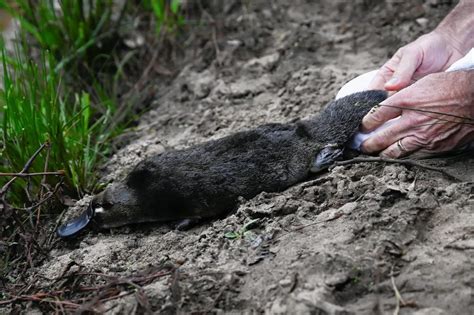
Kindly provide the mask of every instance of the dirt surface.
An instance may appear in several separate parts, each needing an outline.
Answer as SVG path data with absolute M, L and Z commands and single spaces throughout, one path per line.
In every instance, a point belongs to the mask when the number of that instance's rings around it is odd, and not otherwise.
M 400 305 L 399 314 L 469 314 L 474 308 L 474 161 L 472 154 L 423 162 L 441 167 L 459 177 L 458 182 L 440 173 L 416 167 L 395 164 L 367 163 L 340 166 L 280 193 L 263 193 L 250 200 L 242 200 L 238 210 L 225 218 L 202 224 L 187 231 L 175 231 L 172 226 L 153 224 L 120 228 L 102 233 L 89 232 L 73 241 L 60 241 L 44 265 L 35 270 L 43 283 L 53 283 L 57 277 L 79 269 L 121 276 L 133 274 L 161 264 L 170 264 L 174 271 L 145 285 L 140 292 L 107 302 L 100 309 L 111 314 L 142 313 L 143 309 L 166 313 L 238 312 L 280 314 L 393 314 Z M 286 122 L 318 112 L 336 93 L 343 83 L 356 76 L 377 67 L 399 47 L 433 28 L 454 4 L 447 1 L 255 1 L 228 1 L 222 5 L 223 25 L 206 41 L 192 51 L 193 56 L 169 86 L 158 87 L 153 110 L 145 114 L 136 130 L 136 140 L 113 156 L 104 169 L 104 183 L 119 179 L 135 164 L 144 157 L 168 150 L 181 148 L 270 122 Z M 81 211 L 89 199 L 85 197 L 71 213 Z

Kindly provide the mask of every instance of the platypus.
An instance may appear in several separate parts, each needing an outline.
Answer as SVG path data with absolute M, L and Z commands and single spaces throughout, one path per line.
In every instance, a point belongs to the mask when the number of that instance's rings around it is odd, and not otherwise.
M 371 108 L 383 101 L 387 96 L 386 92 L 374 90 L 356 93 L 329 103 L 319 115 L 292 123 L 281 124 L 277 123 L 266 124 L 251 130 L 238 132 L 228 136 L 180 150 L 170 151 L 144 159 L 130 172 L 123 182 L 114 183 L 93 198 L 89 207 L 80 217 L 58 228 L 58 235 L 65 237 L 75 234 L 92 222 L 99 228 L 111 228 L 133 223 L 175 221 L 185 219 L 199 219 L 215 217 L 225 214 L 236 208 L 239 197 L 249 199 L 262 192 L 278 192 L 306 179 L 311 173 L 323 169 L 341 157 L 346 144 L 357 131 L 361 121 Z

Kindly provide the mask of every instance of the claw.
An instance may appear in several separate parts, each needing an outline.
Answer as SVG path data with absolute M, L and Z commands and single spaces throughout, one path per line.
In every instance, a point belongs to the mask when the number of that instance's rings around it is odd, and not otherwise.
M 337 160 L 343 155 L 344 150 L 345 149 L 332 146 L 328 146 L 324 148 L 317 154 L 315 159 L 311 168 L 311 172 L 315 173 L 320 171 L 328 167 L 329 166 Z

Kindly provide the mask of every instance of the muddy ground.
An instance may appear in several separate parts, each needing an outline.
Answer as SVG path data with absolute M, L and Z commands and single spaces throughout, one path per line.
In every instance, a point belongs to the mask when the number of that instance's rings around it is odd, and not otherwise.
M 444 168 L 460 179 L 455 180 L 440 173 L 416 167 L 395 164 L 365 163 L 338 167 L 280 193 L 263 193 L 250 200 L 242 200 L 238 209 L 227 217 L 202 224 L 187 231 L 175 231 L 172 226 L 153 224 L 120 228 L 100 233 L 90 232 L 73 241 L 60 241 L 47 262 L 36 270 L 42 283 L 52 283 L 59 275 L 85 270 L 125 277 L 164 264 L 172 266 L 171 275 L 156 277 L 140 291 L 103 304 L 97 309 L 112 314 L 125 314 L 150 311 L 168 313 L 233 313 L 393 314 L 400 305 L 399 314 L 469 314 L 474 308 L 474 160 L 472 155 L 424 161 Z M 157 84 L 152 110 L 144 115 L 134 133 L 134 141 L 119 151 L 104 168 L 104 183 L 119 179 L 137 162 L 147 156 L 168 150 L 181 148 L 269 122 L 286 122 L 316 113 L 333 98 L 342 84 L 357 75 L 376 68 L 399 47 L 433 28 L 454 4 L 449 1 L 303 1 L 252 1 L 221 2 L 222 23 L 215 23 L 219 28 L 209 28 L 210 38 L 187 52 L 188 61 L 168 86 Z M 89 199 L 85 198 L 71 213 L 81 210 Z M 40 310 L 36 304 L 29 310 Z

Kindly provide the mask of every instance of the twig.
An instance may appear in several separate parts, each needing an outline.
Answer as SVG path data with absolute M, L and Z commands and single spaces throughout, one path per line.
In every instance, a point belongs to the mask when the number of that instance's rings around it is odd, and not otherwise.
M 36 239 L 37 238 L 32 237 L 32 238 L 28 239 L 33 242 L 38 251 L 46 257 L 48 256 L 48 254 L 40 245 Z M 13 220 L 18 224 L 18 226 L 22 233 L 26 233 L 27 230 L 26 229 L 22 221 L 15 216 L 12 216 Z M 25 237 L 25 235 L 21 234 L 20 234 L 24 239 Z
M 56 194 L 64 181 L 61 179 L 56 185 L 53 191 L 49 192 L 47 196 L 42 199 L 37 203 L 29 207 L 24 208 L 20 208 L 14 207 L 15 210 L 18 210 L 31 211 L 47 202 L 52 197 Z M 36 219 L 39 220 L 39 218 Z M 37 223 L 39 223 L 38 220 Z
M 58 170 L 60 171 L 46 172 L 24 173 L 0 173 L 0 178 L 1 176 L 6 177 L 11 177 L 11 176 L 23 178 L 38 176 L 63 176 L 65 175 L 65 171 L 63 170 Z
M 39 292 L 32 294 L 9 294 L 9 300 L 0 301 L 0 305 L 5 305 L 20 301 L 27 301 L 43 303 L 49 303 L 58 307 L 67 307 L 77 312 L 92 311 L 97 312 L 95 306 L 99 303 L 103 303 L 129 295 L 141 290 L 143 286 L 151 282 L 157 278 L 167 276 L 173 274 L 174 270 L 162 266 L 159 270 L 151 273 L 121 278 L 116 276 L 93 272 L 78 272 L 67 275 L 63 275 L 55 279 L 58 284 L 58 280 L 72 278 L 80 279 L 84 276 L 95 276 L 104 277 L 109 279 L 106 284 L 97 286 L 83 286 L 75 287 L 75 285 L 70 286 L 66 289 L 58 290 L 52 290 L 48 292 L 44 292 L 42 288 L 36 288 Z M 86 297 L 79 297 L 73 300 L 65 300 L 64 297 L 74 293 L 87 293 Z M 88 292 L 96 292 L 92 295 Z
M 161 49 L 164 39 L 164 31 L 161 30 L 159 35 L 158 40 L 157 48 L 154 50 L 151 58 L 150 61 L 142 73 L 140 77 L 131 89 L 125 93 L 121 98 L 125 100 L 132 95 L 137 92 L 141 89 L 143 84 L 148 81 L 149 75 L 149 74 L 155 65 L 158 58 L 160 51 L 161 53 L 160 47 Z
M 53 240 L 56 235 L 56 231 L 59 225 L 60 225 L 65 214 L 68 210 L 66 207 L 56 219 L 53 229 L 50 230 L 49 237 L 46 238 L 48 239 L 46 244 L 48 244 L 48 246 L 52 246 L 53 245 L 60 240 L 58 239 L 60 238 L 56 238 L 56 242 L 53 243 Z
M 392 266 L 391 279 L 392 287 L 395 294 L 396 301 L 396 305 L 393 315 L 398 315 L 400 310 L 400 305 L 405 305 L 405 302 L 402 297 L 395 283 L 395 280 L 393 276 L 393 268 Z
M 44 191 L 45 186 L 46 188 L 47 177 L 46 173 L 42 178 L 41 185 L 39 196 L 40 200 L 43 199 Z M 43 170 L 43 172 L 47 172 L 48 170 L 50 156 L 51 150 L 51 145 L 48 145 L 46 155 L 45 164 Z M 40 205 L 39 204 L 38 208 L 36 220 L 35 230 L 38 231 L 38 229 L 40 221 L 41 209 Z
M 319 221 L 316 221 L 305 225 L 299 226 L 293 229 L 292 232 L 298 231 L 311 226 L 320 224 L 332 221 L 337 219 L 343 216 L 345 214 L 342 212 L 338 212 L 332 217 L 328 219 Z
M 304 225 L 298 226 L 293 229 L 292 230 L 285 233 L 279 235 L 276 239 L 278 239 L 293 232 L 299 231 L 311 226 L 317 225 L 333 221 L 343 216 L 345 214 L 342 211 L 337 213 L 336 214 L 328 219 L 324 220 L 317 221 Z
M 220 59 L 221 53 L 218 45 L 217 38 L 217 34 L 216 25 L 217 25 L 216 21 L 210 13 L 206 10 L 202 4 L 201 0 L 197 2 L 202 14 L 206 16 L 209 20 L 211 25 L 213 26 L 212 31 L 212 39 L 216 56 L 216 59 L 218 63 L 219 66 L 220 64 Z
M 217 35 L 216 26 L 214 25 L 212 32 L 212 39 L 214 46 L 216 57 L 216 59 L 219 65 L 221 64 L 221 54 L 218 43 L 217 39 Z
M 27 161 L 20 172 L 16 173 L 0 173 L 0 177 L 12 176 L 12 178 L 0 189 L 0 203 L 6 213 L 6 219 L 12 220 L 15 230 L 9 236 L 9 241 L 15 241 L 15 238 L 19 238 L 22 240 L 18 243 L 20 246 L 16 255 L 26 262 L 22 264 L 24 268 L 33 267 L 36 262 L 40 259 L 38 253 L 44 258 L 47 254 L 39 240 L 39 233 L 38 229 L 40 213 L 37 214 L 36 225 L 34 224 L 33 219 L 32 210 L 38 208 L 49 200 L 56 194 L 63 182 L 62 177 L 53 191 L 49 191 L 43 195 L 43 187 L 46 188 L 46 176 L 55 175 L 53 176 L 65 176 L 65 171 L 47 172 L 49 153 L 48 153 L 44 167 L 45 172 L 35 173 L 27 173 L 38 156 L 46 147 L 50 149 L 50 143 L 47 141 L 41 145 Z M 34 176 L 43 176 L 42 185 L 39 197 L 38 202 L 29 207 L 21 208 L 17 208 L 9 204 L 7 200 L 7 193 L 16 179 L 21 178 L 28 178 L 28 187 L 30 184 L 30 179 Z M 17 212 L 11 210 L 25 210 L 30 214 L 26 219 Z M 25 221 L 29 221 L 34 231 L 32 232 L 25 225 Z M 29 194 L 29 189 L 27 186 L 26 191 L 28 197 L 31 202 L 33 201 Z M 22 296 L 17 294 L 11 296 Z M 49 303 L 55 303 L 50 301 L 45 301 Z M 36 295 L 31 298 L 37 298 Z
M 46 142 L 40 146 L 37 150 L 30 158 L 26 163 L 23 168 L 18 174 L 23 174 L 27 172 L 36 158 L 45 147 L 49 145 L 49 142 Z M 12 175 L 16 177 L 14 177 L 4 185 L 0 191 L 0 197 L 3 198 L 5 193 L 9 188 L 14 181 L 18 178 L 18 175 Z
M 343 161 L 338 161 L 334 163 L 335 164 L 328 168 L 331 170 L 336 166 L 349 165 L 349 164 L 369 162 L 382 162 L 398 164 L 408 165 L 422 168 L 430 170 L 439 172 L 445 175 L 454 180 L 458 181 L 462 181 L 462 180 L 441 168 L 424 164 L 411 159 L 395 159 L 379 157 L 357 157 L 352 159 Z
M 46 293 L 38 293 L 33 295 L 13 296 L 10 300 L 0 301 L 0 305 L 4 305 L 12 303 L 18 301 L 26 301 L 41 302 L 45 302 L 55 304 L 69 305 L 68 306 L 76 308 L 80 306 L 80 305 L 69 301 L 65 301 L 51 300 L 52 299 L 49 299 L 55 297 Z
M 445 122 L 449 122 L 465 124 L 474 125 L 474 120 L 473 118 L 461 116 L 449 113 L 445 113 L 434 111 L 423 109 L 415 108 L 411 108 L 393 105 L 384 104 L 384 105 L 378 104 L 381 106 L 393 108 L 403 110 L 410 110 L 422 113 L 430 114 L 434 114 L 438 115 L 451 117 L 460 119 L 462 121 L 454 121 L 446 120 L 436 117 L 431 117 L 433 118 L 445 121 Z
M 211 314 L 214 309 L 218 304 L 219 301 L 222 297 L 225 292 L 228 291 L 229 287 L 229 283 L 225 283 L 220 289 L 213 301 L 210 305 L 206 311 L 203 312 L 206 314 Z

